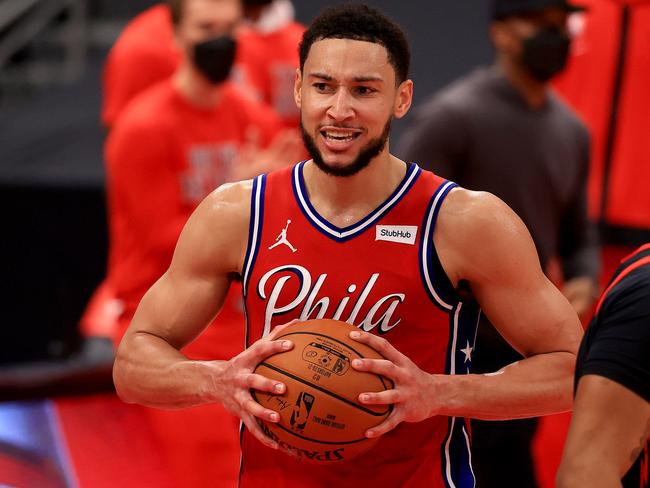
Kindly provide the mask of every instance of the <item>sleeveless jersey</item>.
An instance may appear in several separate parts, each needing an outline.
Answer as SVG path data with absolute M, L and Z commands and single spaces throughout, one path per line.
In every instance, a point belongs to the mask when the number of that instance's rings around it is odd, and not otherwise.
M 332 318 L 342 320 L 385 338 L 426 372 L 440 374 L 468 374 L 480 310 L 474 302 L 462 303 L 444 272 L 433 245 L 433 233 L 441 203 L 455 184 L 410 164 L 402 181 L 385 202 L 363 219 L 351 226 L 339 229 L 322 217 L 310 202 L 303 176 L 304 161 L 293 167 L 257 177 L 253 185 L 248 249 L 242 272 L 247 319 L 246 341 L 248 346 L 270 332 L 274 327 L 295 319 Z M 464 418 L 436 416 L 419 423 L 403 423 L 382 437 L 376 445 L 353 460 L 323 465 L 303 462 L 263 446 L 245 428 L 242 432 L 242 462 L 239 486 L 326 487 L 336 486 L 437 487 L 457 488 L 474 486 L 468 424 Z

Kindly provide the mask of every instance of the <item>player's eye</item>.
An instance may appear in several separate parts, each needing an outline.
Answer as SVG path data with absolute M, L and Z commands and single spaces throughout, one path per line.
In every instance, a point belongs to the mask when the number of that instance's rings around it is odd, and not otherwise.
M 366 86 L 359 86 L 354 90 L 360 95 L 368 95 L 374 93 L 376 90 Z
M 313 86 L 318 92 L 327 92 L 329 89 L 329 87 L 327 83 L 321 82 L 316 82 L 318 83 L 314 83 Z

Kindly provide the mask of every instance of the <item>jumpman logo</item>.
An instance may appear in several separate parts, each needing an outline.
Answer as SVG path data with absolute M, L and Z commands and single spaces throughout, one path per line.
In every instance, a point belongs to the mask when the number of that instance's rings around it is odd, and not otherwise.
M 286 225 L 276 239 L 276 243 L 272 245 L 268 248 L 270 250 L 282 244 L 287 245 L 294 253 L 297 251 L 287 239 L 287 230 L 292 220 L 288 219 Z

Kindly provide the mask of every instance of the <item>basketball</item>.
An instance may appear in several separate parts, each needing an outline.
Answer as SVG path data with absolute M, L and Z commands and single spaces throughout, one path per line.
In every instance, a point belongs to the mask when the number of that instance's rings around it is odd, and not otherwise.
M 358 395 L 363 392 L 379 392 L 393 387 L 391 380 L 378 375 L 353 369 L 351 363 L 354 358 L 383 358 L 376 350 L 349 338 L 349 332 L 358 329 L 347 323 L 335 320 L 319 319 L 289 325 L 276 339 L 287 338 L 295 344 L 292 350 L 271 356 L 257 366 L 255 372 L 286 384 L 286 392 L 280 395 L 257 391 L 251 392 L 258 403 L 279 413 L 281 420 L 277 423 L 259 421 L 264 432 L 278 443 L 282 451 L 301 460 L 322 463 L 349 460 L 372 447 L 377 440 L 365 438 L 365 430 L 381 423 L 391 413 L 392 405 L 365 405 L 358 402 Z

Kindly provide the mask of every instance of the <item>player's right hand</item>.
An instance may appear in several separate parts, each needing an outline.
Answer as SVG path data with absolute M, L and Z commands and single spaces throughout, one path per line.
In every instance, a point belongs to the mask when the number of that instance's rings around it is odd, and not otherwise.
M 277 443 L 264 434 L 256 418 L 271 422 L 277 422 L 281 419 L 278 413 L 262 406 L 254 400 L 251 394 L 251 389 L 277 394 L 284 393 L 286 386 L 282 383 L 254 373 L 256 366 L 271 355 L 290 350 L 293 346 L 292 342 L 284 339 L 280 340 L 275 339 L 288 324 L 276 327 L 268 336 L 257 341 L 244 351 L 231 359 L 221 363 L 221 371 L 215 383 L 217 394 L 225 409 L 242 420 L 248 430 L 263 444 L 274 449 L 278 448 Z

